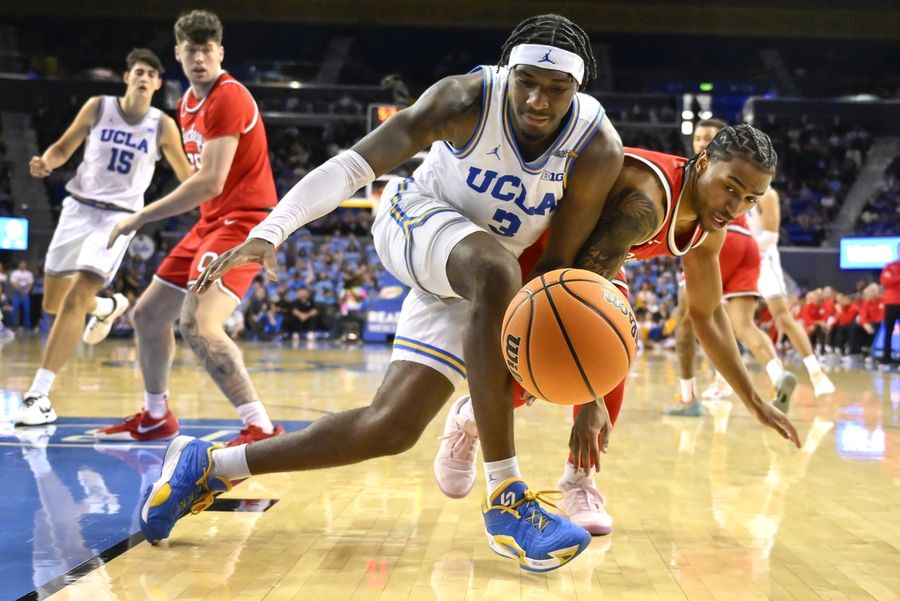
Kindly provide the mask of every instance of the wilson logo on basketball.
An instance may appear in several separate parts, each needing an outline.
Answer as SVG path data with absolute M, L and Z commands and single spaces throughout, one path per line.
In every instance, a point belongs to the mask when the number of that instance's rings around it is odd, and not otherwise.
M 511 335 L 507 335 L 505 350 L 508 368 L 516 380 L 521 383 L 522 381 L 518 366 L 519 360 L 519 353 L 521 338 Z
M 631 334 L 632 338 L 637 339 L 637 324 L 633 313 L 627 303 L 623 303 L 622 299 L 618 297 L 609 291 L 604 291 L 604 299 L 618 309 L 622 314 L 628 318 L 631 328 Z

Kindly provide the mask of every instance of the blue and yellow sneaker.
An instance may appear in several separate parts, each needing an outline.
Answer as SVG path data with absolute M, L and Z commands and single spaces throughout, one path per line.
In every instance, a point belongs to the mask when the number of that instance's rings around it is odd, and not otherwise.
M 189 513 L 197 514 L 211 505 L 215 496 L 230 489 L 230 482 L 209 475 L 212 466 L 211 451 L 222 446 L 187 436 L 178 436 L 168 446 L 165 456 L 160 477 L 145 493 L 140 515 L 140 527 L 147 540 L 153 544 L 168 537 L 176 521 Z
M 489 507 L 486 502 L 482 509 L 490 547 L 498 554 L 518 561 L 522 569 L 534 572 L 544 572 L 556 569 L 567 563 L 587 548 L 591 540 L 590 532 L 560 516 L 547 512 L 541 507 L 540 502 L 551 504 L 541 496 L 552 491 L 531 492 L 522 480 L 510 477 L 491 495 Z

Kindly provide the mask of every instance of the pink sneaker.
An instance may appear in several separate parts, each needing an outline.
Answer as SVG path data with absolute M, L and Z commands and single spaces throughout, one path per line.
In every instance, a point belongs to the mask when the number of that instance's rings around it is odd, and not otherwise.
M 147 411 L 142 409 L 140 412 L 127 418 L 118 424 L 101 428 L 94 433 L 95 439 L 102 441 L 144 441 L 167 440 L 175 437 L 179 432 L 178 421 L 172 412 L 168 411 L 163 418 L 152 418 Z
M 463 498 L 472 490 L 476 477 L 475 459 L 479 441 L 476 422 L 460 415 L 460 409 L 471 400 L 467 394 L 454 402 L 447 416 L 439 450 L 434 461 L 434 473 L 438 486 L 445 495 L 452 498 Z
M 604 509 L 605 500 L 593 481 L 592 477 L 588 476 L 578 481 L 574 486 L 561 480 L 558 486 L 563 493 L 564 497 L 559 507 L 562 513 L 574 523 L 582 527 L 595 536 L 608 534 L 611 532 L 612 518 Z

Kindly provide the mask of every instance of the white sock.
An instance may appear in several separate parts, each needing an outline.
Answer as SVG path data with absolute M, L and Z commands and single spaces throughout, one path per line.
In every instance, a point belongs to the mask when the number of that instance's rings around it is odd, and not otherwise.
M 48 396 L 56 375 L 54 372 L 43 368 L 39 368 L 36 373 L 32 384 L 25 396 Z
M 168 412 L 168 407 L 167 403 L 168 391 L 161 393 L 152 393 L 145 390 L 145 409 L 153 419 L 162 419 Z
M 802 361 L 810 375 L 823 371 L 815 354 L 813 354 L 803 358 Z
M 213 463 L 211 474 L 226 480 L 231 480 L 248 478 L 251 474 L 248 465 L 246 455 L 247 443 L 232 447 L 227 447 L 213 450 L 211 455 Z
M 103 297 L 95 296 L 96 306 L 92 314 L 99 317 L 105 317 L 109 315 L 114 311 L 116 304 L 112 298 Z
M 564 467 L 564 475 L 560 482 L 560 486 L 574 486 L 586 478 L 590 479 L 593 469 L 576 468 L 574 464 L 567 460 Z
M 681 397 L 682 402 L 685 403 L 691 402 L 699 396 L 697 389 L 696 378 L 692 378 L 688 379 L 680 379 Z
M 784 372 L 784 368 L 782 362 L 777 358 L 771 360 L 766 364 L 765 368 L 773 384 L 775 384 L 778 378 Z
M 236 408 L 245 426 L 254 425 L 258 427 L 265 433 L 270 434 L 274 431 L 274 427 L 270 419 L 264 406 L 261 401 L 252 401 L 252 402 L 241 405 Z
M 508 478 L 520 478 L 521 476 L 516 455 L 503 460 L 492 462 L 484 462 L 484 467 L 486 479 L 488 501 L 495 490 L 501 486 Z

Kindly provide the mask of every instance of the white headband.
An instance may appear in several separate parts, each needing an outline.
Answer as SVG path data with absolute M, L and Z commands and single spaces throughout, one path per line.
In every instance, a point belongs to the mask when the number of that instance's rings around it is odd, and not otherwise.
M 558 70 L 567 73 L 573 77 L 580 86 L 584 77 L 584 61 L 580 56 L 572 52 L 553 46 L 533 44 L 519 44 L 512 48 L 507 65 L 511 68 L 517 65 L 524 64 L 546 69 Z

